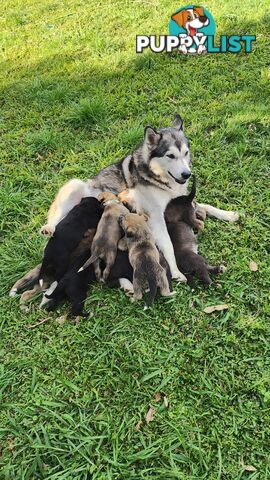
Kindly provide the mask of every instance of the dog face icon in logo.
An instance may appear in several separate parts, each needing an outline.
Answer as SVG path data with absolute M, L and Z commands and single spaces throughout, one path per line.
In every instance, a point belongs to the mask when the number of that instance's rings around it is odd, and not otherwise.
M 194 5 L 187 5 L 176 11 L 171 17 L 169 24 L 169 31 L 170 35 L 181 37 L 181 44 L 179 51 L 185 54 L 188 53 L 196 53 L 200 54 L 206 52 L 207 48 L 207 40 L 209 36 L 215 36 L 215 23 L 213 17 L 210 12 L 203 7 Z
M 188 35 L 192 36 L 196 35 L 198 30 L 208 25 L 209 21 L 208 17 L 206 16 L 203 7 L 194 6 L 193 8 L 185 8 L 179 11 L 172 15 L 171 19 L 176 22 L 178 26 L 184 28 Z

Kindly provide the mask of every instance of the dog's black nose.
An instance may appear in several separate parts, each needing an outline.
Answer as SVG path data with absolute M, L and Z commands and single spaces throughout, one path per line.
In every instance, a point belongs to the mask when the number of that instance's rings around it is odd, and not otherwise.
M 191 172 L 183 172 L 182 174 L 182 178 L 186 180 L 191 176 Z
M 207 21 L 207 17 L 205 16 L 200 16 L 199 19 L 202 23 L 205 23 Z

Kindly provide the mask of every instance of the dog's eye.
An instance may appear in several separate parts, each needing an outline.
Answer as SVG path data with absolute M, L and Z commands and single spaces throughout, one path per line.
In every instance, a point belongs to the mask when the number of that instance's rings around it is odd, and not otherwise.
M 189 20 L 191 20 L 191 16 L 189 14 L 187 18 Z
M 189 152 L 188 149 L 185 153 L 185 156 L 187 156 Z
M 171 159 L 175 159 L 175 155 L 173 154 L 167 154 L 167 157 Z

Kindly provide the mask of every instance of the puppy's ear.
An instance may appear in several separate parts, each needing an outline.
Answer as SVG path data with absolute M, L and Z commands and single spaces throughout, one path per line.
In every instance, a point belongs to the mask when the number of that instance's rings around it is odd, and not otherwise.
M 144 132 L 144 137 L 145 141 L 147 144 L 151 149 L 156 147 L 158 144 L 160 140 L 161 136 L 155 129 L 150 126 L 146 126 Z
M 126 215 L 124 214 L 120 214 L 119 219 L 118 217 L 118 222 L 121 227 L 122 227 L 122 224 L 124 219 Z
M 178 114 L 176 114 L 175 119 L 173 123 L 172 127 L 178 130 L 182 130 L 183 128 L 183 124 L 181 116 Z
M 177 12 L 171 16 L 171 19 L 176 22 L 178 26 L 183 27 L 184 27 L 185 20 L 184 17 L 184 11 L 182 10 L 178 12 Z

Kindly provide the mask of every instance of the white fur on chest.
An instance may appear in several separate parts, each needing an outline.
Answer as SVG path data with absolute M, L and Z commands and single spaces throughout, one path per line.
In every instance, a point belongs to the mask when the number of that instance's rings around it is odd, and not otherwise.
M 187 195 L 187 184 L 182 185 L 176 183 L 177 187 L 168 192 L 160 189 L 158 187 L 141 185 L 139 183 L 132 192 L 132 202 L 136 207 L 136 211 L 139 213 L 157 214 L 158 213 L 163 214 L 168 204 L 172 199 L 182 195 Z

